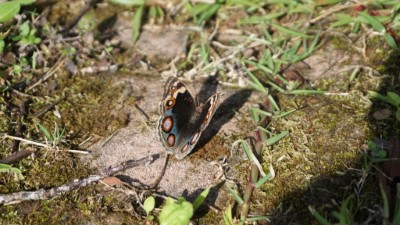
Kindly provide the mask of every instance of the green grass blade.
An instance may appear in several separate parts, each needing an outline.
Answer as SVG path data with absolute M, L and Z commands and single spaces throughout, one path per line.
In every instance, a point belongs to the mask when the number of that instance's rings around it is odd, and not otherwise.
M 391 104 L 395 106 L 396 107 L 400 107 L 400 96 L 397 94 L 393 92 L 387 92 L 387 97 Z
M 257 122 L 259 122 L 261 119 L 261 117 L 269 117 L 273 116 L 273 114 L 269 112 L 262 110 L 258 108 L 250 108 L 253 119 L 254 120 Z
M 254 74 L 252 74 L 245 66 L 244 70 L 245 68 L 246 73 L 250 78 L 252 81 L 252 83 L 250 83 L 255 89 L 266 94 L 268 94 L 268 90 L 264 87 Z
M 193 208 L 195 212 L 196 211 L 204 201 L 206 198 L 210 190 L 210 188 L 205 189 L 202 193 L 201 191 L 201 194 L 194 200 L 193 204 Z
M 144 5 L 140 5 L 135 12 L 132 22 L 133 23 L 132 38 L 132 42 L 135 43 L 139 36 L 141 27 L 142 17 L 144 9 Z
M 273 23 L 274 24 L 270 24 L 274 27 L 280 31 L 280 32 L 288 34 L 295 37 L 299 36 L 300 37 L 307 38 L 311 38 L 312 36 L 307 35 L 303 33 L 295 31 L 291 29 L 278 25 Z
M 397 192 L 395 204 L 395 208 L 393 214 L 394 214 L 392 224 L 400 224 L 400 183 L 397 183 Z
M 266 140 L 264 143 L 265 144 L 268 146 L 272 145 L 273 144 L 278 141 L 290 133 L 288 131 L 284 131 Z
M 42 125 L 38 123 L 39 128 L 41 129 L 48 141 L 52 142 L 53 138 L 52 134 L 49 132 L 47 128 Z
M 291 114 L 296 111 L 298 110 L 296 109 L 291 110 L 286 112 L 280 112 L 276 115 L 275 115 L 272 117 L 276 119 L 277 118 L 282 118 Z
M 228 186 L 226 186 L 228 190 L 232 195 L 235 199 L 238 204 L 241 205 L 244 203 L 243 199 L 239 196 L 237 192 L 232 189 Z
M 234 225 L 232 215 L 232 207 L 229 205 L 228 205 L 226 210 L 225 211 L 223 216 L 224 220 L 224 225 Z
M 200 14 L 197 22 L 195 23 L 199 25 L 203 22 L 209 19 L 215 14 L 217 13 L 221 5 L 219 4 L 212 4 L 208 9 L 204 11 Z
M 329 222 L 329 221 L 316 211 L 313 207 L 309 206 L 309 210 L 316 220 L 322 225 L 331 225 L 333 224 Z
M 331 23 L 330 26 L 332 28 L 334 28 L 351 24 L 352 23 L 355 21 L 355 18 L 347 14 L 341 13 L 336 15 L 336 22 Z
M 242 140 L 240 140 L 240 143 L 249 161 L 253 161 L 253 154 L 252 154 L 250 149 L 246 141 Z
M 254 217 L 250 217 L 245 220 L 249 222 L 264 220 L 270 221 L 268 216 L 258 216 Z
M 293 90 L 287 93 L 292 94 L 323 94 L 327 93 L 327 91 L 315 90 Z
M 387 99 L 387 97 L 385 96 L 380 94 L 380 93 L 372 91 L 368 91 L 368 93 L 371 97 L 376 99 L 379 100 L 389 103 L 391 102 Z
M 273 112 L 280 111 L 280 109 L 274 98 L 270 95 L 268 97 L 269 102 L 270 100 L 271 106 L 274 108 L 271 108 L 275 111 Z
M 262 186 L 265 182 L 271 179 L 272 175 L 273 174 L 269 173 L 267 175 L 261 178 L 256 182 L 255 187 L 258 188 Z
M 374 30 L 380 32 L 386 29 L 385 28 L 375 17 L 374 17 L 365 12 L 359 12 L 359 17 L 360 15 L 361 22 L 363 22 L 367 24 L 371 25 Z
M 123 5 L 127 5 L 131 6 L 138 5 L 143 5 L 145 4 L 145 0 L 110 0 L 110 2 Z

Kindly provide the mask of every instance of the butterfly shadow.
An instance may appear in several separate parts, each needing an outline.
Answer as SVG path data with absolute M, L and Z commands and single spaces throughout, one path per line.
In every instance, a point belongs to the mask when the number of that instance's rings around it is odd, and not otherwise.
M 248 89 L 244 89 L 238 91 L 227 98 L 221 103 L 214 115 L 208 127 L 204 130 L 196 147 L 194 150 L 194 152 L 201 148 L 206 144 L 218 133 L 222 126 L 231 120 L 239 109 L 241 108 L 251 95 L 252 91 Z M 196 97 L 201 102 L 207 101 L 208 97 L 216 93 L 218 82 L 217 84 L 216 77 L 211 77 L 205 81 L 201 89 Z

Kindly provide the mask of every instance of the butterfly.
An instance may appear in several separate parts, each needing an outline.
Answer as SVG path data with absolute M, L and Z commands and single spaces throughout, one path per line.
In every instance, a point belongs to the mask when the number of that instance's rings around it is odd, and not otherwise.
M 204 130 L 210 123 L 211 119 L 219 105 L 221 94 L 217 93 L 212 96 L 203 104 L 197 105 L 192 95 L 184 84 L 175 77 L 171 77 L 165 82 L 163 97 L 160 103 L 160 112 L 161 116 L 157 124 L 160 141 L 168 153 L 174 154 L 177 159 L 182 159 L 192 151 Z

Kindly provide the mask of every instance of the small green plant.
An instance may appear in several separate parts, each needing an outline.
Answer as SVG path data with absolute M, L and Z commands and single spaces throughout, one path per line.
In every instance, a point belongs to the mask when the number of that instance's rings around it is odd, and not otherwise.
M 4 33 L 0 33 L 0 55 L 3 51 L 5 46 L 5 42 L 4 40 L 7 36 L 9 32 L 9 29 L 8 31 Z
M 213 4 L 207 3 L 200 3 L 193 5 L 187 2 L 187 6 L 191 12 L 193 17 L 193 19 L 196 25 L 200 25 L 204 22 L 210 19 L 210 18 L 218 13 L 218 11 L 225 2 L 224 0 L 216 0 Z
M 390 104 L 394 106 L 396 109 L 396 111 L 395 116 L 398 121 L 400 121 L 400 97 L 397 93 L 391 92 L 387 92 L 387 95 L 385 96 L 373 91 L 368 91 L 369 95 L 372 97 Z
M 356 202 L 355 197 L 354 195 L 350 195 L 343 201 L 342 202 L 339 211 L 333 211 L 332 214 L 337 220 L 338 218 L 338 223 L 334 224 L 347 225 L 354 225 L 358 224 L 354 219 L 358 208 Z M 320 224 L 325 225 L 332 225 L 333 223 L 331 223 L 319 213 L 312 207 L 310 205 L 309 209 L 312 215 L 317 219 Z
M 241 208 L 238 222 L 233 218 L 231 206 L 228 206 L 224 214 L 224 225 L 230 225 L 237 224 L 241 225 L 247 222 L 257 221 L 262 220 L 268 220 L 267 216 L 248 217 L 251 201 L 251 196 L 254 188 L 259 188 L 268 181 L 272 179 L 274 172 L 271 165 L 268 175 L 263 171 L 262 166 L 246 141 L 240 139 L 239 141 L 245 154 L 248 159 L 252 164 L 250 179 L 249 177 L 248 181 L 249 183 L 246 187 L 244 193 L 243 198 L 235 191 L 228 186 L 226 187 Z M 279 134 L 272 137 L 264 140 L 260 140 L 258 146 L 259 149 L 264 149 L 265 146 L 270 146 L 284 137 L 289 133 L 285 131 Z M 258 132 L 263 132 L 266 130 L 260 127 L 259 128 Z M 256 154 L 260 155 L 260 151 Z
M 14 174 L 14 178 L 16 181 L 21 180 L 25 179 L 24 178 L 20 169 L 13 167 L 11 165 L 0 163 L 0 174 L 1 172 L 6 173 L 10 173 Z
M 155 198 L 153 196 L 149 196 L 148 199 L 147 197 L 143 204 L 143 207 L 146 212 L 147 216 L 147 220 L 149 221 L 153 221 L 154 220 L 154 216 L 149 214 L 151 213 L 150 212 L 154 209 L 155 205 Z
M 13 41 L 18 41 L 23 45 L 35 45 L 40 43 L 41 41 L 41 39 L 35 35 L 37 31 L 37 29 L 32 27 L 33 28 L 30 27 L 29 22 L 30 21 L 26 21 L 19 27 L 20 33 L 12 38 Z
M 166 202 L 162 208 L 159 217 L 158 215 L 159 225 L 187 225 L 192 217 L 194 213 L 200 206 L 204 201 L 208 194 L 210 189 L 208 188 L 201 193 L 194 201 L 193 203 L 186 201 L 183 197 L 179 197 L 177 201 L 171 198 L 167 198 Z M 151 213 L 155 206 L 155 201 L 154 197 L 150 196 L 144 201 L 143 207 L 146 212 L 148 221 L 153 221 L 154 217 Z
M 385 11 L 389 6 L 393 7 L 392 14 L 390 15 L 380 15 L 379 10 L 374 13 L 379 15 L 376 16 L 370 15 L 367 11 L 363 11 L 367 6 L 362 5 L 356 6 L 354 10 L 357 11 L 356 16 L 349 15 L 349 13 L 336 13 L 336 21 L 331 24 L 332 29 L 333 28 L 345 26 L 351 26 L 353 33 L 358 33 L 360 30 L 361 24 L 364 24 L 373 28 L 377 32 L 384 37 L 389 46 L 395 49 L 399 48 L 398 47 L 398 43 L 396 41 L 387 30 L 385 24 L 392 24 L 396 26 L 397 21 L 398 22 L 399 18 L 396 12 L 400 6 L 400 3 L 397 1 L 382 1 L 382 5 L 378 6 L 379 4 L 375 5 L 375 7 L 381 7 L 382 11 Z
M 395 225 L 400 224 L 400 183 L 397 183 L 396 190 L 397 195 L 395 197 L 396 201 L 395 202 L 395 206 L 392 217 L 392 219 L 390 222 L 390 214 L 389 201 L 387 197 L 383 187 L 381 183 L 380 186 L 380 188 L 383 201 L 383 211 L 384 219 L 383 224 L 391 224 Z
M 140 34 L 140 30 L 142 25 L 142 21 L 144 20 L 143 15 L 148 15 L 150 21 L 154 21 L 155 19 L 160 18 L 162 19 L 164 16 L 164 12 L 161 6 L 155 5 L 146 5 L 146 1 L 142 0 L 108 0 L 113 3 L 118 4 L 129 6 L 133 6 L 137 7 L 134 13 L 134 15 L 132 21 L 132 42 L 136 42 Z
M 313 37 L 289 28 L 283 27 L 274 23 L 270 23 L 270 25 L 279 31 L 284 36 L 288 39 L 291 37 L 297 37 L 302 39 L 292 42 L 287 42 L 286 39 L 274 39 L 267 29 L 263 29 L 264 36 L 261 39 L 253 38 L 255 42 L 265 45 L 265 52 L 259 59 L 255 60 L 241 59 L 245 64 L 256 68 L 251 74 L 247 69 L 247 73 L 250 77 L 253 83 L 252 85 L 256 90 L 267 93 L 265 88 L 261 88 L 261 82 L 256 80 L 260 79 L 275 89 L 281 92 L 291 91 L 297 88 L 300 85 L 294 81 L 288 81 L 280 74 L 283 67 L 303 60 L 309 56 L 317 47 L 319 40 L 319 35 L 316 35 L 310 43 L 309 39 Z M 285 89 L 281 87 L 285 85 Z M 255 75 L 256 72 L 258 76 Z
M 62 130 L 61 131 L 56 123 L 54 129 L 53 133 L 50 133 L 50 132 L 47 128 L 40 124 L 38 124 L 39 128 L 41 129 L 45 136 L 46 142 L 48 144 L 50 144 L 50 146 L 55 147 L 59 145 L 59 144 L 62 140 L 65 132 L 65 128 Z

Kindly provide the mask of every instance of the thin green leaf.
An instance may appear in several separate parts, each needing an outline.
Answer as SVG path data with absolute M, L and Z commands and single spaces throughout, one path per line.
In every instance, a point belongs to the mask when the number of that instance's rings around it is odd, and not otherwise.
M 281 118 L 289 115 L 298 110 L 296 109 L 291 110 L 286 112 L 280 112 L 276 115 L 275 115 L 272 117 L 276 119 L 277 118 Z
M 273 13 L 263 16 L 252 16 L 248 18 L 244 19 L 242 19 L 238 20 L 238 26 L 249 24 L 258 24 L 267 22 L 280 17 L 286 13 L 284 12 L 279 12 L 277 13 Z
M 53 138 L 53 137 L 50 133 L 47 128 L 42 125 L 38 123 L 39 128 L 41 129 L 47 139 L 47 140 L 51 142 Z
M 197 22 L 195 22 L 199 25 L 204 21 L 208 20 L 209 19 L 215 14 L 217 13 L 221 5 L 219 4 L 212 4 L 208 9 L 204 11 L 200 14 Z
M 247 222 L 251 222 L 256 221 L 265 220 L 270 221 L 268 216 L 257 216 L 255 217 L 250 217 L 246 219 Z
M 316 211 L 313 207 L 309 206 L 309 210 L 316 220 L 322 225 L 331 225 L 333 224 L 329 222 L 329 221 Z
M 224 220 L 224 225 L 233 225 L 232 211 L 232 207 L 229 205 L 228 205 L 226 210 L 225 211 L 223 216 Z
M 386 102 L 391 103 L 389 102 L 388 101 L 387 97 L 376 92 L 372 91 L 368 91 L 368 94 L 372 97 L 379 100 Z
M 398 48 L 397 42 L 396 41 L 389 33 L 385 32 L 384 35 L 384 37 L 389 46 L 396 49 L 397 48 Z
M 400 183 L 397 183 L 397 191 L 395 203 L 395 208 L 393 214 L 394 216 L 393 217 L 392 224 L 400 224 Z
M 226 1 L 227 5 L 230 5 L 235 6 L 240 5 L 252 7 L 258 7 L 256 8 L 261 7 L 255 3 L 252 2 L 247 0 L 228 0 Z
M 380 32 L 384 30 L 385 30 L 385 28 L 375 17 L 371 16 L 366 12 L 359 12 L 359 15 L 362 20 L 362 21 L 366 22 L 366 23 L 371 25 L 374 30 Z
M 341 26 L 348 25 L 354 22 L 355 20 L 355 18 L 347 14 L 341 13 L 336 15 L 336 22 L 331 23 L 330 26 L 332 28 L 340 27 Z
M 4 40 L 0 39 L 0 55 L 4 50 L 5 43 Z
M 247 68 L 244 68 L 246 72 L 246 74 L 250 77 L 253 82 L 254 83 L 250 83 L 255 89 L 266 94 L 268 94 L 268 91 L 261 83 L 256 77 L 256 76 L 251 73 Z
M 340 2 L 342 2 L 342 0 L 321 0 L 319 1 L 315 1 L 315 5 L 318 6 L 323 6 L 336 4 Z
M 132 22 L 133 22 L 132 37 L 132 42 L 135 43 L 139 36 L 140 32 L 141 25 L 143 12 L 144 10 L 144 5 L 139 6 L 135 12 Z
M 193 207 L 194 211 L 196 211 L 204 201 L 208 195 L 208 194 L 210 190 L 210 188 L 205 189 L 196 199 L 195 199 L 193 203 Z
M 281 32 L 288 34 L 295 37 L 299 36 L 300 37 L 307 38 L 311 38 L 312 36 L 307 35 L 303 33 L 299 32 L 293 30 L 279 25 L 274 23 L 270 24 Z
M 387 92 L 387 97 L 388 99 L 391 103 L 393 105 L 396 107 L 400 107 L 400 96 L 397 94 L 393 92 Z
M 351 82 L 354 81 L 354 80 L 356 76 L 360 70 L 360 67 L 359 66 L 355 68 L 351 74 L 349 81 Z
M 253 161 L 253 154 L 252 154 L 250 149 L 246 141 L 242 140 L 240 140 L 240 143 L 249 161 Z
M 297 5 L 297 6 L 293 8 L 288 10 L 288 14 L 301 13 L 305 13 L 310 14 L 314 12 L 315 11 L 314 7 L 313 7 L 310 5 Z
M 293 90 L 287 93 L 291 94 L 324 94 L 328 91 L 314 90 Z
M 200 54 L 202 61 L 204 64 L 208 64 L 209 53 L 208 52 L 209 48 L 207 47 L 209 47 L 206 43 L 205 38 L 203 33 L 201 33 L 201 40 L 202 40 L 200 44 Z
M 0 3 L 0 23 L 2 23 L 12 19 L 20 10 L 20 4 L 19 2 L 11 1 L 9 2 L 4 2 Z
M 258 188 L 262 186 L 265 182 L 271 179 L 272 175 L 271 173 L 268 173 L 266 176 L 262 177 L 256 182 L 255 187 Z
M 239 196 L 237 192 L 232 189 L 228 186 L 227 187 L 228 191 L 230 192 L 240 206 L 241 205 L 244 203 L 243 199 Z
M 145 4 L 145 0 L 109 0 L 110 2 L 118 4 L 131 6 L 138 5 L 143 6 Z
M 273 81 L 268 81 L 267 83 L 273 87 L 275 89 L 282 93 L 283 93 L 286 91 L 278 85 L 272 82 Z
M 198 4 L 197 4 L 191 7 L 191 11 L 193 16 L 196 17 L 201 13 L 208 10 L 211 5 L 209 4 L 204 3 L 200 3 Z M 196 22 L 198 21 L 196 20 L 195 20 Z
M 284 131 L 266 140 L 264 143 L 265 144 L 268 146 L 272 145 L 273 144 L 278 141 L 284 137 L 288 134 L 290 133 L 288 131 Z
M 280 111 L 280 109 L 274 98 L 270 95 L 268 95 L 268 100 L 270 101 L 271 105 L 273 108 L 272 107 L 273 112 L 278 111 Z
M 253 119 L 257 122 L 259 122 L 261 119 L 261 117 L 271 117 L 273 114 L 269 112 L 267 112 L 258 108 L 251 108 L 251 112 Z

